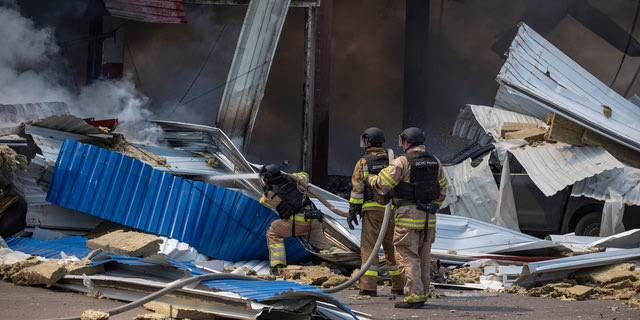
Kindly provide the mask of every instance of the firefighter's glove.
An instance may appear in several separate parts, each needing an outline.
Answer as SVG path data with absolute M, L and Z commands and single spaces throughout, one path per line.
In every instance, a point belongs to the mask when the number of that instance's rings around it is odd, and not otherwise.
M 349 203 L 349 214 L 347 218 L 348 225 L 351 230 L 354 230 L 355 228 L 353 225 L 353 223 L 358 226 L 358 222 L 357 215 L 361 214 L 362 206 L 362 204 L 359 204 Z

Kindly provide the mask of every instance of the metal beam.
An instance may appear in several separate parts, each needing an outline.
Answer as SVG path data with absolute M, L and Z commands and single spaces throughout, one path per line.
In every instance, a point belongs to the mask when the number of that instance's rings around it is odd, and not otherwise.
M 248 0 L 184 0 L 183 3 L 188 4 L 202 4 L 223 5 L 248 5 L 250 1 Z M 316 7 L 320 6 L 320 0 L 294 0 L 290 2 L 290 7 Z
M 313 154 L 312 176 L 311 179 L 313 183 L 323 188 L 327 186 L 328 176 L 328 151 L 329 129 L 330 91 L 331 47 L 331 28 L 333 5 L 333 0 L 323 0 L 317 15 L 317 37 L 316 44 L 314 92 L 313 129 L 313 142 L 312 146 Z
M 266 85 L 267 79 L 280 35 L 288 10 L 291 0 L 251 0 L 248 7 L 239 38 L 218 113 L 216 126 L 228 134 L 234 144 L 241 150 L 245 151 L 249 141 Z
M 303 141 L 301 162 L 302 170 L 312 175 L 312 164 L 311 143 L 313 140 L 313 117 L 314 95 L 315 67 L 316 41 L 317 41 L 316 34 L 317 10 L 314 6 L 305 9 L 305 61 L 304 78 L 303 101 Z

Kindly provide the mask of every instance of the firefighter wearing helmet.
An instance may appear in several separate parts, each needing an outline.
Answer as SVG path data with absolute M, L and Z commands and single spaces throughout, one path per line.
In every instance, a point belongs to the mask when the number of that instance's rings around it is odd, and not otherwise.
M 403 147 L 405 154 L 394 159 L 389 166 L 381 170 L 377 175 L 371 174 L 367 176 L 366 181 L 375 191 L 381 194 L 387 194 L 393 189 L 393 203 L 397 208 L 394 214 L 395 228 L 393 242 L 400 261 L 406 280 L 404 288 L 404 301 L 395 304 L 395 308 L 422 308 L 427 298 L 430 282 L 430 255 L 431 245 L 435 239 L 435 231 L 436 213 L 445 196 L 446 182 L 440 161 L 434 156 L 426 152 L 424 144 L 425 138 L 424 133 L 419 128 L 411 127 L 404 130 L 399 137 L 399 145 Z
M 357 216 L 360 216 L 362 222 L 361 241 L 361 260 L 364 265 L 373 250 L 384 219 L 385 206 L 390 200 L 389 195 L 381 195 L 377 193 L 368 185 L 364 181 L 369 174 L 377 174 L 388 165 L 388 157 L 382 145 L 385 141 L 384 132 L 375 126 L 365 130 L 360 139 L 360 147 L 365 148 L 365 155 L 356 163 L 352 177 L 353 188 L 350 195 L 349 206 L 349 214 L 347 221 L 350 229 L 355 229 L 354 224 L 358 224 Z M 403 295 L 404 280 L 397 266 L 393 245 L 393 237 L 394 223 L 390 219 L 386 234 L 382 243 L 386 262 L 392 282 L 391 293 Z M 377 296 L 378 261 L 376 258 L 359 281 L 359 295 Z
M 271 268 L 270 273 L 277 276 L 280 269 L 286 267 L 286 253 L 284 239 L 288 237 L 301 236 L 306 237 L 313 248 L 319 251 L 326 250 L 330 253 L 343 251 L 332 245 L 324 235 L 321 222 L 323 215 L 315 206 L 306 194 L 308 187 L 308 175 L 303 172 L 291 174 L 283 173 L 275 164 L 269 164 L 262 167 L 259 174 L 264 184 L 264 192 L 259 201 L 262 205 L 275 210 L 280 218 L 272 222 L 266 234 Z

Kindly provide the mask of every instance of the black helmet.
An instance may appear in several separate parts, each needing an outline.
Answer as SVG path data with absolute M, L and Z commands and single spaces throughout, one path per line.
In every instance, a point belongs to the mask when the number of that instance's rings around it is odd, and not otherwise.
M 367 129 L 366 129 L 362 135 L 361 134 L 360 145 L 362 147 L 364 147 L 364 139 L 368 140 L 371 145 L 377 147 L 381 147 L 385 140 L 384 134 L 382 130 L 376 127 L 371 127 Z
M 259 175 L 262 180 L 267 179 L 273 179 L 278 177 L 282 175 L 281 171 L 280 171 L 279 167 L 274 164 L 267 164 L 262 167 L 259 172 Z
M 399 146 L 402 146 L 402 142 L 405 141 L 409 143 L 411 145 L 416 145 L 424 143 L 425 139 L 425 136 L 422 130 L 418 128 L 414 127 L 409 127 L 404 130 L 399 136 Z

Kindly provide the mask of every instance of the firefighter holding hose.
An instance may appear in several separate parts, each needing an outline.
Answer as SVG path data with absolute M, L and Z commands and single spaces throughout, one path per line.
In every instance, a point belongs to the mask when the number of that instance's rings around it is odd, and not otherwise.
M 403 147 L 405 154 L 396 158 L 386 167 L 377 174 L 369 174 L 364 181 L 380 194 L 387 194 L 392 190 L 393 203 L 397 208 L 394 214 L 395 228 L 393 242 L 400 259 L 400 264 L 406 279 L 404 290 L 404 301 L 395 304 L 395 308 L 422 308 L 426 302 L 430 283 L 430 257 L 431 245 L 435 239 L 435 231 L 436 213 L 445 197 L 446 183 L 440 161 L 434 156 L 426 152 L 424 144 L 425 138 L 423 131 L 418 128 L 411 127 L 404 130 L 399 137 L 399 145 Z

